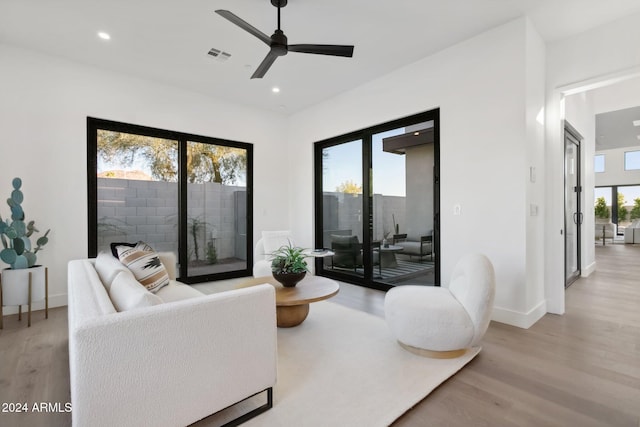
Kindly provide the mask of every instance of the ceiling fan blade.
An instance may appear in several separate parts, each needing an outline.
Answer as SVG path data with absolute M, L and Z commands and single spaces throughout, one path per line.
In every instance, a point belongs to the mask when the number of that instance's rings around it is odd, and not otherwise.
M 231 12 L 227 10 L 216 10 L 215 12 L 226 19 L 248 32 L 261 40 L 268 45 L 271 45 L 271 38 L 253 26 L 237 16 Z
M 259 66 L 251 77 L 251 79 L 258 78 L 262 78 L 266 73 L 272 65 L 277 58 L 279 56 L 272 51 L 270 51 Z
M 340 45 L 328 45 L 306 44 L 297 44 L 293 45 L 288 45 L 288 51 L 294 52 L 329 55 L 334 56 L 349 57 L 353 57 L 354 46 Z

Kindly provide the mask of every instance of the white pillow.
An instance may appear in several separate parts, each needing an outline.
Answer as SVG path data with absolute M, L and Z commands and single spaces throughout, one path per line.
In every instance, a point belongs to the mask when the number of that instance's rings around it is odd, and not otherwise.
M 283 246 L 295 245 L 293 241 L 290 236 L 290 231 L 285 230 L 283 231 L 263 231 L 262 234 L 263 244 L 265 255 L 269 255 Z M 265 258 L 269 259 L 268 256 Z
M 117 259 L 113 257 L 111 253 L 105 252 L 100 252 L 97 256 L 95 262 L 95 268 L 107 292 L 109 292 L 111 285 L 117 274 L 123 271 L 128 271 L 128 269 Z
M 120 261 L 123 264 L 132 272 L 136 280 L 140 282 L 148 291 L 156 293 L 161 288 L 169 283 L 169 276 L 157 253 L 139 250 L 140 249 L 122 246 L 118 246 L 117 249 Z
M 118 273 L 112 283 L 109 293 L 112 302 L 117 311 L 120 312 L 162 304 L 162 300 L 156 295 L 150 292 L 134 278 L 133 274 L 129 271 L 123 271 Z

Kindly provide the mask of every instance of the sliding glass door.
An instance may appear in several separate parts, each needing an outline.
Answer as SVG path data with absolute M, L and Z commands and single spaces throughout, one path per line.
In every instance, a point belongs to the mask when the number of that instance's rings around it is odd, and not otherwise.
M 94 256 L 101 251 L 110 251 L 110 243 L 130 243 L 144 241 L 157 251 L 174 251 L 179 264 L 180 281 L 191 283 L 249 275 L 251 263 L 251 173 L 252 147 L 248 144 L 97 119 L 88 118 L 88 142 L 89 256 Z
M 317 260 L 317 273 L 349 282 L 382 289 L 404 284 L 434 285 L 438 279 L 439 228 L 437 223 L 438 201 L 437 159 L 438 155 L 438 109 L 315 144 L 316 204 L 316 246 L 330 249 L 334 255 Z
M 372 173 L 371 188 L 373 196 L 372 225 L 372 257 L 374 261 L 374 278 L 383 283 L 391 285 L 401 285 L 405 284 L 428 285 L 434 284 L 434 259 L 433 240 L 434 218 L 434 163 L 435 159 L 433 121 L 427 121 L 378 133 L 372 135 Z
M 363 144 L 360 138 L 321 148 L 322 168 L 322 213 L 321 217 L 322 247 L 327 248 L 334 252 L 335 256 L 323 258 L 324 268 L 360 278 L 364 277 L 364 268 L 362 247 L 363 241 L 364 209 L 362 179 L 362 154 Z

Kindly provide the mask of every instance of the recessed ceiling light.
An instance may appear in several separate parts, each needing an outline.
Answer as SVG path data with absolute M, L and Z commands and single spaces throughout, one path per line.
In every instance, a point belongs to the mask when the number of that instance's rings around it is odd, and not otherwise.
M 104 40 L 110 40 L 111 36 L 108 33 L 104 32 L 98 32 L 98 37 Z
M 273 93 L 278 93 L 280 92 L 280 88 L 276 87 L 273 87 L 272 90 Z
M 414 136 L 419 136 L 420 134 L 420 132 L 416 131 L 415 133 L 414 131 Z
M 640 126 L 640 120 L 634 120 L 633 123 L 634 126 Z

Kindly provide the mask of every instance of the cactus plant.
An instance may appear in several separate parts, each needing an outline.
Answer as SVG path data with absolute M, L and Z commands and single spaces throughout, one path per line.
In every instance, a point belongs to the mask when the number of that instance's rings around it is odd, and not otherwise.
M 14 178 L 12 182 L 13 190 L 10 198 L 6 199 L 11 211 L 11 219 L 4 220 L 0 215 L 0 239 L 4 248 L 0 251 L 0 259 L 4 262 L 10 265 L 11 269 L 23 269 L 33 267 L 37 259 L 36 254 L 42 247 L 48 243 L 48 238 L 49 230 L 36 240 L 36 247 L 32 247 L 30 238 L 34 232 L 40 232 L 35 226 L 34 220 L 25 224 L 25 215 L 21 205 L 24 199 L 23 194 L 21 190 L 22 182 L 20 178 Z

